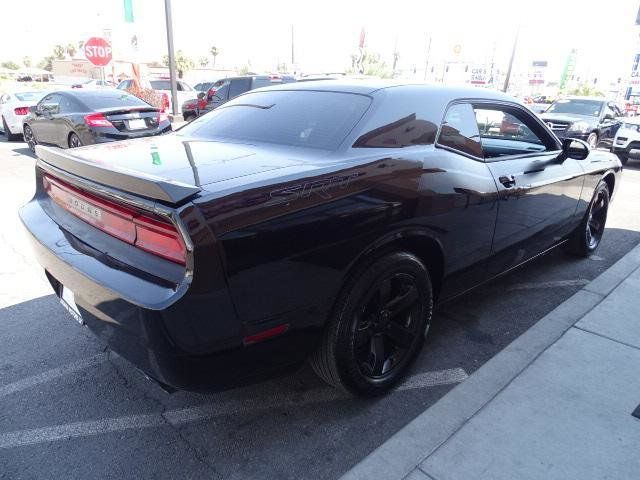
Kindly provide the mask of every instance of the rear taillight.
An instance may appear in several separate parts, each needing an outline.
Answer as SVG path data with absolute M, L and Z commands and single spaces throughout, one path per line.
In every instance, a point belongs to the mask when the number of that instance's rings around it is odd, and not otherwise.
M 113 127 L 112 123 L 101 113 L 94 113 L 96 114 L 91 114 L 84 117 L 85 124 L 90 127 Z
M 29 108 L 27 107 L 18 107 L 14 109 L 15 116 L 16 115 L 20 115 L 18 116 L 27 115 L 29 112 Z
M 183 239 L 174 225 L 155 215 L 141 213 L 135 210 L 83 191 L 55 178 L 45 175 L 43 179 L 43 185 L 46 192 L 56 203 L 69 212 L 97 228 L 127 243 L 158 256 L 183 265 L 186 261 L 186 249 Z

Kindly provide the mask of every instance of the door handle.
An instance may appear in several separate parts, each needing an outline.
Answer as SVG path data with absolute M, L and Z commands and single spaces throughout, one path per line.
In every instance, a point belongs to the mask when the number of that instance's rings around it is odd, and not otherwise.
M 500 182 L 504 187 L 509 188 L 513 187 L 516 183 L 515 177 L 512 175 L 510 176 L 500 176 L 499 179 Z

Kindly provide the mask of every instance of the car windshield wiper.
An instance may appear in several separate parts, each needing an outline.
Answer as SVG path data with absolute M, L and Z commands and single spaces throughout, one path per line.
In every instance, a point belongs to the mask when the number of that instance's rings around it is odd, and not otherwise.
M 220 107 L 223 108 L 238 107 L 242 106 L 245 107 L 250 107 L 262 109 L 268 109 L 272 108 L 275 104 L 267 105 L 261 105 L 244 103 L 243 104 L 239 104 L 227 105 Z

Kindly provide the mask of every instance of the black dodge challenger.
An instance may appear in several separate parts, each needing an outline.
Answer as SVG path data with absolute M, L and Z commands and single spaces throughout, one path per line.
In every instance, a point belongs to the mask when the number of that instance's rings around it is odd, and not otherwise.
M 75 319 L 87 325 L 112 348 L 158 382 L 176 388 L 204 391 L 256 380 L 297 365 L 307 358 L 323 380 L 357 394 L 372 395 L 385 391 L 401 378 L 422 346 L 436 302 L 444 302 L 561 244 L 571 253 L 587 256 L 597 248 L 603 235 L 609 202 L 617 189 L 621 165 L 612 153 L 591 150 L 582 140 L 559 140 L 541 120 L 509 97 L 486 90 L 369 82 L 307 82 L 248 92 L 169 135 L 66 150 L 37 146 L 36 196 L 19 211 L 39 259 L 56 294 Z

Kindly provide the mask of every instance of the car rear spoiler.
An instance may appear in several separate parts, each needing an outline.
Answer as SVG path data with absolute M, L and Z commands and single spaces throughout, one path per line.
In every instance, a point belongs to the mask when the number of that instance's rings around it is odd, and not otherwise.
M 112 188 L 150 199 L 177 204 L 202 191 L 199 187 L 156 176 L 134 171 L 124 171 L 111 166 L 107 168 L 84 160 L 75 156 L 70 152 L 57 147 L 48 147 L 36 145 L 36 154 L 39 162 L 45 163 L 72 174 Z

